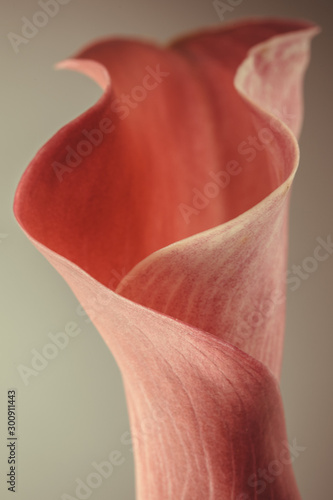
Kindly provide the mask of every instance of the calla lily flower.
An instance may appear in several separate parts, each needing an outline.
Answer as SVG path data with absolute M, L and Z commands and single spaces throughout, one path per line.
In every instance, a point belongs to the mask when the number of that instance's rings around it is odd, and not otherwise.
M 279 385 L 284 330 L 288 211 L 291 185 L 299 162 L 298 138 L 302 120 L 302 85 L 309 58 L 309 44 L 319 28 L 306 21 L 254 19 L 204 31 L 173 41 L 167 48 L 143 41 L 115 38 L 98 41 L 57 66 L 86 74 L 103 88 L 103 95 L 95 105 L 61 129 L 42 147 L 23 174 L 15 196 L 14 209 L 17 220 L 29 238 L 68 283 L 114 355 L 123 375 L 134 446 L 137 500 L 296 500 L 300 498 L 292 467 L 298 444 L 288 445 Z

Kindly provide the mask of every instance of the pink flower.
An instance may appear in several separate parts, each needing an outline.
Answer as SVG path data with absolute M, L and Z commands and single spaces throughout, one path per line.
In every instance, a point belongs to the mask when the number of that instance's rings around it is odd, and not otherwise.
M 105 93 L 93 107 L 56 133 L 37 154 L 23 175 L 17 190 L 14 207 L 16 218 L 33 243 L 66 280 L 94 322 L 115 357 L 123 374 L 134 443 L 138 500 L 242 500 L 255 499 L 294 500 L 300 498 L 291 465 L 301 448 L 294 442 L 289 451 L 278 383 L 283 345 L 288 204 L 290 189 L 298 162 L 298 137 L 302 119 L 302 79 L 309 60 L 309 44 L 318 29 L 308 22 L 265 19 L 232 24 L 179 39 L 166 48 L 136 40 L 108 39 L 89 46 L 75 57 L 59 65 L 85 73 L 101 85 Z

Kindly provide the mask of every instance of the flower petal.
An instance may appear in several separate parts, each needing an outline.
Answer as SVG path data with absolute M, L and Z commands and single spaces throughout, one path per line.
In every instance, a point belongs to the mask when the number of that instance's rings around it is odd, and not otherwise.
M 238 191 L 246 188 L 250 197 L 253 193 L 252 182 L 256 183 L 260 188 L 272 191 L 265 199 L 229 222 L 171 245 L 152 254 L 133 268 L 118 287 L 117 292 L 139 303 L 215 335 L 235 345 L 262 362 L 279 378 L 283 346 L 288 204 L 290 187 L 298 165 L 298 148 L 292 131 L 299 133 L 302 106 L 301 87 L 309 53 L 309 42 L 316 30 L 312 28 L 275 37 L 254 47 L 236 72 L 235 81 L 238 92 L 246 99 L 245 110 L 234 114 L 237 118 L 245 116 L 252 124 L 252 136 L 260 138 L 264 133 L 271 137 L 264 151 L 259 151 L 255 158 L 255 165 L 247 166 L 231 181 L 230 191 L 224 190 L 220 195 L 241 198 Z M 194 45 L 193 51 L 213 52 L 210 37 L 207 46 L 199 39 L 199 49 Z M 280 110 L 291 130 L 271 114 Z M 237 123 L 230 130 L 237 131 Z M 209 68 L 205 68 L 205 74 L 209 74 Z M 220 80 L 211 78 L 214 84 Z M 256 166 L 261 173 L 255 171 Z
M 253 300 L 259 303 L 280 288 L 284 278 L 288 192 L 298 161 L 298 148 L 292 132 L 298 133 L 301 121 L 301 81 L 308 59 L 308 44 L 317 29 L 305 22 L 251 21 L 176 41 L 169 50 L 133 41 L 110 40 L 93 45 L 62 65 L 89 74 L 106 90 L 98 104 L 59 131 L 40 151 L 25 173 L 15 196 L 15 215 L 31 240 L 66 280 L 91 317 L 116 358 L 124 376 L 136 456 L 138 500 L 175 499 L 255 499 L 260 493 L 264 499 L 299 499 L 287 446 L 282 406 L 277 383 L 282 346 L 283 304 L 279 295 L 274 311 L 264 318 L 262 325 L 244 333 L 243 322 L 253 311 Z M 238 160 L 240 143 L 249 146 L 249 137 L 262 140 L 266 127 L 275 135 L 267 148 L 258 149 L 250 168 L 233 177 L 215 198 L 188 221 L 180 215 L 179 205 L 193 203 L 193 190 L 199 190 L 223 169 L 228 161 Z M 159 84 L 146 95 L 143 103 L 130 101 L 121 117 L 119 107 L 141 82 L 152 86 L 152 78 Z M 115 272 L 125 274 L 132 269 L 113 293 Z M 287 111 L 290 129 L 281 121 Z M 271 474 L 263 480 L 262 471 Z
M 236 69 L 252 45 L 280 32 L 295 30 L 312 33 L 305 23 L 283 23 L 271 21 L 240 25 L 210 32 L 176 44 L 172 50 L 135 41 L 111 40 L 92 45 L 72 60 L 65 62 L 63 66 L 86 72 L 105 88 L 105 94 L 95 106 L 60 130 L 40 151 L 23 176 L 15 200 L 15 213 L 22 226 L 35 238 L 79 265 L 95 278 L 108 286 L 112 278 L 112 269 L 125 274 L 147 256 L 169 244 L 220 224 L 240 214 L 264 198 L 289 175 L 289 171 L 281 171 L 281 152 L 273 163 L 267 160 L 267 151 L 263 151 L 245 172 L 239 175 L 203 210 L 186 223 L 178 206 L 192 203 L 193 189 L 200 189 L 210 180 L 209 171 L 219 173 L 229 159 L 238 159 L 237 146 L 256 130 L 253 114 L 234 87 L 233 80 Z M 132 102 L 133 109 L 119 103 L 144 82 L 159 85 L 150 91 L 143 102 Z M 89 132 L 105 130 L 102 142 L 89 153 Z M 184 49 L 192 43 L 204 48 L 200 59 L 195 50 Z M 215 49 L 214 57 L 208 58 Z
M 105 287 L 67 259 L 34 241 L 36 246 L 67 281 L 89 315 L 116 359 L 123 376 L 129 412 L 136 467 L 136 499 L 141 500 L 169 500 L 173 499 L 196 500 L 209 499 L 254 500 L 259 497 L 269 500 L 300 500 L 292 469 L 292 463 L 304 448 L 287 442 L 282 403 L 277 382 L 266 367 L 239 349 L 214 337 L 124 298 Z M 123 445 L 131 443 L 129 436 L 124 436 Z M 290 446 L 294 451 L 292 456 L 289 451 Z

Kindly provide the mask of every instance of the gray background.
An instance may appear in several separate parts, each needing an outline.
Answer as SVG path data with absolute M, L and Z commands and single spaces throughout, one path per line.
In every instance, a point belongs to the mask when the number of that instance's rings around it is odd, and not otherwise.
M 54 63 L 69 56 L 94 38 L 109 35 L 136 35 L 165 41 L 170 37 L 190 30 L 221 23 L 211 1 L 197 0 L 112 0 L 72 0 L 25 45 L 21 45 L 16 55 L 7 38 L 7 32 L 21 33 L 22 15 L 31 18 L 40 7 L 35 0 L 13 0 L 1 4 L 1 142 L 0 233 L 8 236 L 0 239 L 1 326 L 0 459 L 0 498 L 14 498 L 6 489 L 6 391 L 14 386 L 18 394 L 18 463 L 17 500 L 59 500 L 64 492 L 74 496 L 75 478 L 85 479 L 93 470 L 92 462 L 106 460 L 111 451 L 118 449 L 126 460 L 90 497 L 94 500 L 134 499 L 134 478 L 132 454 L 128 446 L 121 444 L 120 437 L 129 427 L 121 377 L 113 358 L 93 326 L 76 313 L 77 301 L 62 279 L 35 249 L 19 228 L 12 214 L 13 196 L 20 177 L 37 150 L 62 126 L 91 106 L 102 92 L 91 80 L 73 72 L 54 72 L 52 67 Z M 331 465 L 333 461 L 332 410 L 332 294 L 333 256 L 329 257 L 293 292 L 288 292 L 288 309 L 282 387 L 289 438 L 307 448 L 293 463 L 303 500 L 331 499 Z M 301 142 L 301 163 L 293 188 L 290 231 L 290 264 L 301 264 L 304 258 L 313 255 L 317 237 L 327 238 L 332 232 L 332 82 L 332 7 L 328 1 L 245 0 L 225 16 L 227 21 L 248 16 L 287 16 L 313 20 L 322 26 L 323 32 L 313 43 L 312 60 L 305 87 L 306 113 Z M 16 369 L 21 364 L 29 366 L 34 348 L 40 351 L 49 341 L 47 333 L 61 331 L 69 321 L 75 321 L 83 330 L 54 360 L 25 386 Z

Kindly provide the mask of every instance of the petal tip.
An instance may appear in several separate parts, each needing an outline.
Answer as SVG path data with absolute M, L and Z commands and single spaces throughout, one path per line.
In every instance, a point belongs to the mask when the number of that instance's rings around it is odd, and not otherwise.
M 104 90 L 109 86 L 111 82 L 109 74 L 107 70 L 104 65 L 95 61 L 88 59 L 82 59 L 70 58 L 59 62 L 54 65 L 55 70 L 69 69 L 83 74 L 94 80 L 100 87 Z

